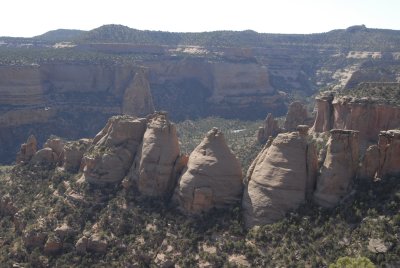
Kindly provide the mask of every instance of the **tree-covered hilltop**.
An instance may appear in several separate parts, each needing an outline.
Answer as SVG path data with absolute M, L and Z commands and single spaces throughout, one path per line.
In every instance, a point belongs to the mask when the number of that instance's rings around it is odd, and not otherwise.
M 357 26 L 352 26 L 346 29 L 333 30 L 325 33 L 303 34 L 282 34 L 260 33 L 251 30 L 237 31 L 187 32 L 175 32 L 140 30 L 134 29 L 121 25 L 112 24 L 99 27 L 89 31 L 71 30 L 64 29 L 54 30 L 32 38 L 22 38 L 0 37 L 0 40 L 8 43 L 36 43 L 41 42 L 50 43 L 59 42 L 92 43 L 128 43 L 146 45 L 153 45 L 172 46 L 183 45 L 187 46 L 226 47 L 269 47 L 279 45 L 293 45 L 302 47 L 307 46 L 340 49 L 344 51 L 357 50 L 380 51 L 397 51 L 400 40 L 400 31 L 396 30 L 367 28 L 363 25 Z

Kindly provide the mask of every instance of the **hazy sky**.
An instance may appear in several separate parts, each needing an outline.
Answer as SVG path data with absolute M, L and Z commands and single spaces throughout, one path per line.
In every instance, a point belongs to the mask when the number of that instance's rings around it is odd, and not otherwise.
M 1 0 L 0 31 L 0 36 L 23 36 L 27 37 L 41 34 L 47 31 L 61 28 L 89 30 L 105 24 L 121 24 L 138 29 L 189 32 L 224 30 L 242 30 L 251 29 L 259 32 L 276 33 L 307 33 L 324 32 L 334 29 L 342 29 L 352 25 L 364 24 L 370 28 L 379 28 L 400 29 L 400 0 L 245 0 L 201 0 L 195 1 L 185 0 L 44 0 Z

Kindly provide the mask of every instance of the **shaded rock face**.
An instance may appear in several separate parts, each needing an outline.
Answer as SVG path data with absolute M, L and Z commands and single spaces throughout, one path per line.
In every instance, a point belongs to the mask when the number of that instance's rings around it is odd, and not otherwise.
M 251 166 L 248 173 L 248 183 L 246 187 L 242 201 L 243 212 L 246 226 L 249 227 L 271 223 L 284 217 L 286 212 L 297 208 L 300 204 L 304 202 L 314 189 L 317 170 L 317 156 L 314 144 L 308 142 L 308 138 L 307 131 L 302 127 L 300 132 L 282 133 L 264 147 Z
M 379 159 L 380 158 L 379 147 L 376 145 L 371 145 L 371 146 L 367 148 L 362 160 L 359 168 L 357 177 L 359 178 L 366 179 L 375 178 L 377 172 L 379 167 L 380 162 Z
M 338 204 L 341 198 L 347 194 L 352 182 L 356 175 L 359 161 L 359 144 L 358 131 L 346 130 L 339 130 L 335 129 L 330 131 L 331 135 L 327 143 L 327 153 L 322 167 L 320 171 L 321 175 L 317 178 L 317 187 L 314 193 L 314 199 L 318 205 L 326 207 L 332 207 Z
M 290 131 L 294 131 L 296 130 L 298 125 L 302 125 L 306 124 L 308 117 L 307 110 L 305 106 L 300 102 L 298 101 L 294 101 L 296 102 L 293 102 L 289 105 L 288 110 L 284 124 L 284 129 L 289 132 Z
M 132 81 L 129 85 L 125 91 L 123 99 L 122 108 L 122 112 L 123 114 L 139 116 L 145 116 L 154 112 L 154 107 L 149 82 L 147 78 L 147 71 L 141 68 L 135 75 Z
M 140 193 L 148 196 L 159 197 L 163 197 L 170 196 L 175 185 L 177 177 L 173 177 L 174 165 L 180 154 L 177 134 L 175 125 L 169 122 L 166 114 L 157 113 L 148 118 L 147 128 L 144 134 L 143 141 L 137 154 L 133 165 L 128 176 L 129 180 L 133 181 Z
M 92 145 L 85 154 L 83 160 L 84 166 L 83 171 L 85 180 L 93 184 L 97 184 L 116 183 L 121 181 L 127 173 L 132 163 L 143 137 L 146 127 L 146 119 L 140 119 L 129 116 L 115 116 L 110 118 L 107 124 L 93 140 Z
M 316 97 L 316 118 L 312 129 L 316 132 L 324 132 L 328 131 L 332 129 L 333 113 L 333 109 L 332 102 L 334 98 L 333 94 L 327 93 L 327 94 L 320 96 Z
M 316 101 L 317 114 L 313 129 L 316 132 L 323 132 L 335 129 L 356 130 L 360 132 L 359 137 L 361 144 L 364 144 L 368 142 L 376 142 L 380 131 L 394 129 L 400 126 L 400 107 L 383 104 L 375 103 L 367 98 L 359 99 L 347 97 L 337 97 L 333 98 L 332 95 L 317 98 Z
M 278 125 L 278 121 L 275 119 L 271 113 L 269 113 L 264 121 L 264 123 L 263 127 L 260 127 L 257 134 L 257 138 L 258 142 L 263 143 L 265 143 L 268 139 L 270 137 L 274 137 L 279 133 L 282 131 L 279 127 Z
M 190 155 L 186 168 L 184 169 L 174 193 L 174 199 L 179 205 L 181 209 L 187 213 L 199 213 L 203 211 L 207 211 L 214 207 L 221 208 L 229 206 L 239 201 L 241 197 L 243 188 L 242 181 L 242 173 L 240 164 L 225 142 L 224 135 L 217 129 L 215 128 L 208 132 L 206 136 Z
M 379 166 L 377 172 L 377 178 L 383 178 L 389 176 L 398 176 L 400 173 L 400 130 L 390 130 L 388 131 L 381 131 L 379 138 L 378 144 L 379 152 Z
M 16 158 L 16 163 L 25 163 L 29 162 L 37 150 L 37 142 L 35 136 L 31 135 L 28 139 L 26 143 L 22 144 Z
M 71 172 L 76 172 L 80 170 L 81 166 L 82 159 L 84 154 L 89 147 L 91 143 L 91 140 L 87 139 L 81 139 L 77 141 L 75 141 L 67 142 L 64 147 L 63 160 L 63 167 L 66 171 Z

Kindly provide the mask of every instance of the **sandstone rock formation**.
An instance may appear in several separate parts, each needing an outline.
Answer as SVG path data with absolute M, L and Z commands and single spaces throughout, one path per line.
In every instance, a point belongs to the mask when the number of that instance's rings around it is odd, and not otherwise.
M 97 184 L 113 183 L 120 182 L 127 173 L 132 163 L 143 137 L 146 127 L 146 119 L 135 118 L 130 116 L 115 116 L 110 118 L 107 124 L 93 140 L 92 145 L 85 154 L 83 159 L 84 165 L 83 171 L 85 180 L 90 183 Z
M 316 117 L 312 130 L 316 132 L 324 132 L 328 131 L 332 129 L 333 113 L 333 111 L 332 102 L 335 96 L 331 93 L 329 92 L 317 97 L 316 98 Z
M 372 145 L 367 148 L 359 167 L 357 178 L 368 179 L 375 178 L 377 172 L 379 167 L 380 162 L 380 158 L 379 147 L 376 145 Z
M 331 135 L 327 145 L 327 154 L 323 165 L 320 171 L 321 175 L 317 178 L 317 187 L 314 193 L 314 199 L 319 206 L 330 207 L 334 206 L 347 194 L 353 180 L 355 178 L 358 167 L 359 159 L 359 144 L 358 131 L 334 129 L 330 131 Z
M 374 100 L 367 98 L 343 97 L 334 97 L 331 95 L 326 95 L 328 96 L 317 97 L 316 102 L 317 114 L 313 129 L 316 132 L 324 132 L 332 129 L 359 130 L 359 138 L 362 145 L 368 142 L 376 142 L 379 132 L 383 130 L 395 129 L 400 126 L 400 107 L 392 105 L 376 102 Z
M 301 126 L 298 132 L 284 133 L 279 134 L 270 144 L 267 144 L 257 157 L 250 168 L 248 181 L 242 201 L 243 212 L 246 226 L 249 227 L 271 223 L 283 217 L 285 213 L 296 208 L 306 200 L 307 196 L 313 191 L 315 183 L 315 179 L 317 171 L 317 157 L 315 148 L 313 143 L 308 142 L 307 126 Z
M 90 145 L 91 141 L 92 140 L 86 139 L 79 139 L 81 140 L 68 142 L 64 145 L 64 154 L 63 152 L 64 157 L 62 163 L 63 161 L 63 167 L 66 171 L 71 172 L 76 172 L 80 169 L 83 156 L 86 151 Z
M 122 108 L 122 113 L 124 114 L 138 116 L 145 116 L 154 112 L 154 108 L 149 82 L 147 78 L 147 71 L 141 68 L 134 76 L 131 82 L 125 91 L 123 99 Z
M 31 162 L 35 164 L 48 164 L 53 165 L 57 163 L 58 159 L 59 159 L 57 155 L 52 149 L 47 147 L 48 148 L 44 148 L 36 152 L 34 156 L 32 157 Z
M 271 113 L 269 113 L 264 121 L 264 123 L 263 127 L 260 127 L 257 134 L 257 138 L 258 142 L 263 143 L 265 143 L 268 139 L 270 137 L 275 137 L 279 132 L 280 134 L 281 130 L 278 125 L 278 121 L 275 119 Z
M 223 133 L 214 127 L 206 136 L 190 155 L 187 166 L 179 180 L 175 191 L 174 198 L 178 203 L 181 209 L 188 213 L 199 213 L 203 211 L 207 211 L 213 207 L 220 208 L 229 206 L 239 201 L 241 197 L 243 188 L 242 181 L 242 173 L 240 163 L 226 144 Z
M 155 113 L 148 118 L 147 128 L 144 134 L 143 141 L 135 158 L 135 160 L 128 176 L 129 180 L 133 181 L 140 193 L 148 196 L 159 197 L 163 197 L 170 196 L 175 185 L 177 178 L 173 176 L 174 165 L 180 154 L 177 134 L 175 125 L 170 123 L 165 113 Z
M 377 178 L 383 178 L 389 176 L 396 176 L 400 175 L 400 130 L 389 130 L 387 131 L 382 131 L 379 135 L 378 147 L 379 149 L 379 167 L 377 171 Z
M 25 163 L 29 162 L 37 150 L 37 142 L 35 136 L 31 135 L 28 139 L 26 143 L 22 144 L 16 158 L 16 163 Z
M 294 131 L 296 130 L 298 125 L 302 125 L 306 124 L 308 117 L 307 110 L 306 108 L 302 103 L 298 101 L 294 101 L 289 105 L 288 110 L 284 124 L 284 128 L 287 132 Z

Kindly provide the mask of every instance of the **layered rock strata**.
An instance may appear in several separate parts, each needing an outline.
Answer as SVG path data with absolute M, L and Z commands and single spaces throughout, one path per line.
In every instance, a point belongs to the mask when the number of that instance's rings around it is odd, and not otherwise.
M 366 98 L 342 97 L 333 97 L 333 95 L 316 97 L 316 104 L 317 114 L 313 129 L 316 132 L 325 132 L 334 129 L 356 130 L 360 132 L 359 137 L 361 144 L 365 144 L 368 142 L 376 142 L 380 131 L 394 129 L 400 127 L 400 107 L 392 105 L 375 102 L 374 100 Z

